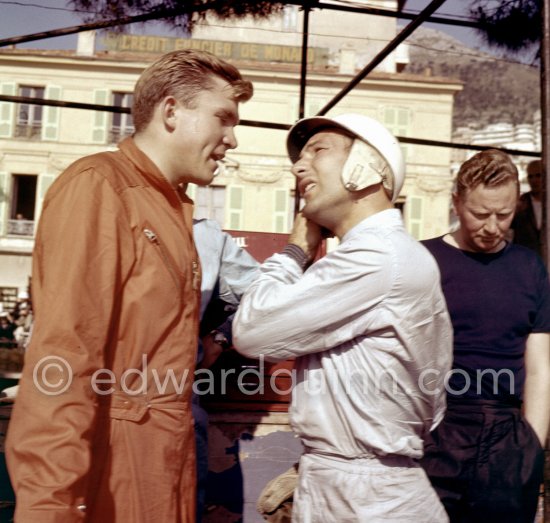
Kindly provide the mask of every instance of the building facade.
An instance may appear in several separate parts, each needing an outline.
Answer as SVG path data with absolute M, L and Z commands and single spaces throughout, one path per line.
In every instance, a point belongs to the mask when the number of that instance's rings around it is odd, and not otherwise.
M 104 105 L 131 107 L 133 86 L 141 71 L 161 53 L 177 48 L 190 47 L 206 49 L 235 63 L 256 88 L 253 99 L 241 107 L 241 120 L 291 125 L 298 119 L 301 50 L 300 45 L 301 12 L 291 5 L 280 14 L 261 24 L 253 21 L 225 24 L 223 30 L 212 23 L 197 27 L 192 38 L 133 34 L 97 37 L 92 33 L 81 33 L 76 51 L 50 51 L 10 49 L 0 50 L 0 94 Z M 67 166 L 81 156 L 116 147 L 116 143 L 134 131 L 130 114 L 126 114 L 2 101 L 0 107 L 0 287 L 6 296 L 26 288 L 30 272 L 34 233 L 45 193 L 51 183 Z M 238 149 L 230 152 L 211 187 L 190 187 L 191 196 L 195 199 L 197 216 L 215 218 L 225 229 L 283 234 L 290 230 L 295 208 L 295 183 L 285 151 L 285 131 L 242 125 L 237 128 Z M 453 97 L 461 84 L 447 79 L 398 73 L 407 53 L 403 49 L 388 58 L 328 113 L 358 112 L 381 120 L 398 136 L 450 141 Z M 312 14 L 305 105 L 305 116 L 314 115 L 349 83 L 355 75 L 396 33 L 395 19 L 329 11 Z M 404 144 L 408 174 L 399 203 L 408 228 L 417 239 L 443 234 L 448 226 L 451 154 L 448 149 Z M 380 1 L 380 7 L 395 7 L 395 2 Z M 345 26 L 346 36 L 338 35 Z
M 254 85 L 255 96 L 240 108 L 241 120 L 259 124 L 237 126 L 238 149 L 230 151 L 213 183 L 208 187 L 189 187 L 196 204 L 196 216 L 213 218 L 261 260 L 280 246 L 281 234 L 290 232 L 296 201 L 295 182 L 285 150 L 286 131 L 261 127 L 262 122 L 291 125 L 299 118 L 300 69 L 303 13 L 291 5 L 265 22 L 245 21 L 220 25 L 213 20 L 196 28 L 192 39 L 139 33 L 103 36 L 103 42 L 92 33 L 81 33 L 76 51 L 0 50 L 0 94 L 80 103 L 131 107 L 133 86 L 141 71 L 160 54 L 170 50 L 189 47 L 204 49 L 233 62 Z M 116 148 L 117 142 L 134 131 L 130 114 L 0 101 L 0 301 L 7 307 L 28 284 L 34 235 L 46 192 L 53 181 L 72 162 L 85 155 Z M 299 458 L 302 448 L 289 426 L 285 410 L 291 383 L 282 382 L 264 395 L 246 396 L 230 383 L 230 392 L 210 401 L 208 513 L 203 521 L 263 521 L 254 506 L 262 487 Z M 379 119 L 398 136 L 451 141 L 453 95 L 462 88 L 460 83 L 448 79 L 402 73 L 402 66 L 407 60 L 406 47 L 400 47 L 336 105 L 327 115 L 354 111 Z M 311 13 L 304 115 L 313 116 L 347 86 L 352 79 L 397 33 L 395 18 L 316 10 Z M 450 149 L 406 144 L 403 148 L 407 165 L 407 178 L 398 203 L 410 232 L 419 239 L 443 234 L 448 228 L 451 184 L 451 153 Z M 253 370 L 271 384 L 278 369 L 260 367 Z M 252 373 L 255 362 L 237 360 L 227 365 Z M 397 2 L 390 0 L 370 0 L 367 5 L 395 9 Z

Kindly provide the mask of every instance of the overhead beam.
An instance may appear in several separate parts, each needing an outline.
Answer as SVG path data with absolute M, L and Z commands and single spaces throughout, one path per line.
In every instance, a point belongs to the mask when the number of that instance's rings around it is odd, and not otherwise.
M 348 6 L 336 4 L 329 4 L 321 2 L 317 2 L 316 8 L 339 11 L 390 17 L 395 18 L 413 20 L 417 18 L 418 14 L 410 12 L 398 11 L 369 7 L 364 7 Z M 465 20 L 448 17 L 431 16 L 425 21 L 436 24 L 476 28 L 480 28 L 481 24 L 473 20 Z M 286 4 L 303 5 L 306 0 L 298 0 L 294 1 L 287 1 Z
M 83 24 L 36 33 L 0 39 L 0 47 L 14 46 L 23 43 L 68 35 L 93 30 L 113 27 L 172 17 L 183 14 L 181 10 L 170 10 L 162 9 L 151 13 Z M 320 2 L 315 2 L 315 8 L 390 17 L 394 18 L 415 20 L 417 15 L 412 13 L 367 7 L 361 7 L 345 6 Z M 425 21 L 438 24 L 477 28 L 481 27 L 477 22 L 443 17 L 434 17 L 430 16 Z M 282 2 L 290 5 L 309 6 L 312 2 L 305 0 Z M 195 12 L 202 12 L 211 9 L 216 4 L 215 3 L 194 7 Z
M 63 101 L 38 98 L 7 95 L 0 95 L 0 102 L 7 102 L 78 109 L 130 114 L 132 109 L 126 107 Z M 528 151 L 490 146 L 476 145 L 423 139 L 401 136 L 397 136 L 397 139 L 404 144 L 408 144 L 479 151 L 489 149 L 498 149 L 511 155 L 540 158 L 541 153 L 536 151 Z M 251 127 L 288 131 L 292 125 L 287 124 L 249 120 L 241 120 L 240 125 Z

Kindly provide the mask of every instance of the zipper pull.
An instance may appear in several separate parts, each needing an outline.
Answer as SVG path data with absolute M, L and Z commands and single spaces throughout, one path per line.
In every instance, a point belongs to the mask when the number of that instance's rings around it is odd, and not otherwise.
M 200 279 L 201 275 L 200 274 L 199 265 L 197 261 L 193 261 L 192 264 L 192 270 L 193 276 L 192 287 L 195 291 L 200 289 Z
M 158 243 L 158 238 L 155 232 L 154 232 L 146 227 L 143 231 L 148 240 L 153 243 Z

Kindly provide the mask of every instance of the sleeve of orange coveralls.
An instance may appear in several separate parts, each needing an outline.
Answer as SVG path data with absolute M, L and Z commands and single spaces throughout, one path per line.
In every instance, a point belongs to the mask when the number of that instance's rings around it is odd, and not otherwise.
M 104 366 L 104 350 L 110 327 L 115 321 L 121 287 L 134 256 L 132 236 L 120 199 L 108 182 L 99 174 L 90 169 L 79 172 L 72 167 L 51 187 L 46 199 L 37 235 L 33 264 L 33 296 L 36 318 L 31 342 L 26 355 L 25 367 L 8 432 L 6 452 L 10 474 L 16 494 L 16 522 L 38 521 L 43 523 L 83 521 L 87 478 L 90 462 L 90 442 L 93 436 L 97 403 L 91 385 L 91 375 Z

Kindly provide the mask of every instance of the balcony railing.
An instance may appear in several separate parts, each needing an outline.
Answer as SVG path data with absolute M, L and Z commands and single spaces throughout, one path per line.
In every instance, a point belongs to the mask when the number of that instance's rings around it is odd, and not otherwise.
M 40 139 L 42 126 L 41 122 L 33 123 L 17 123 L 15 131 L 15 138 L 25 138 L 33 140 Z
M 18 219 L 9 219 L 7 225 L 7 235 L 19 236 L 32 237 L 34 234 L 34 221 L 30 220 Z

